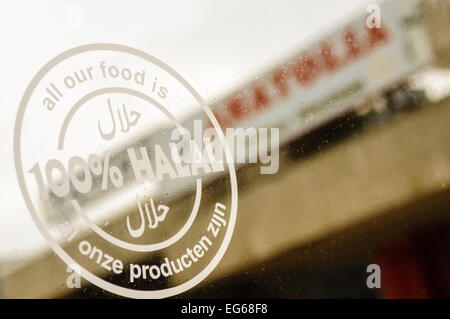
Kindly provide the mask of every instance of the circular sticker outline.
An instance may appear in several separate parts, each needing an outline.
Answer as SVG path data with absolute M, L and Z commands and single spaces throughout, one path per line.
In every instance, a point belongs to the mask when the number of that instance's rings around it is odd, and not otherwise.
M 81 276 L 93 284 L 109 292 L 122 296 L 132 298 L 163 298 L 173 296 L 189 290 L 205 279 L 216 267 L 224 255 L 231 240 L 235 225 L 237 214 L 237 184 L 236 173 L 233 160 L 222 130 L 216 118 L 203 99 L 196 91 L 182 76 L 169 66 L 153 56 L 137 49 L 128 46 L 110 43 L 95 43 L 80 46 L 67 50 L 52 59 L 43 66 L 33 78 L 22 97 L 16 117 L 14 132 L 14 155 L 16 172 L 20 189 L 29 212 L 34 222 L 57 256 L 63 260 L 67 265 L 74 264 L 79 266 Z M 20 144 L 23 119 L 29 100 L 40 80 L 56 65 L 74 55 L 90 51 L 101 51 L 103 50 L 118 51 L 134 55 L 156 65 L 171 75 L 183 85 L 198 102 L 216 130 L 221 141 L 224 146 L 231 184 L 231 202 L 230 215 L 227 229 L 220 247 L 212 259 L 202 271 L 187 281 L 177 286 L 165 289 L 144 291 L 127 288 L 113 284 L 93 274 L 77 263 L 73 259 L 53 238 L 38 216 L 33 203 L 29 195 L 24 178 Z

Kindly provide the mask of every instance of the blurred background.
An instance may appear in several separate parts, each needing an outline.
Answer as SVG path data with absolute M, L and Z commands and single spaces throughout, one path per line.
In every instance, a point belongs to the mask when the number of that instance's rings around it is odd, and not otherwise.
M 4 44 L 0 54 L 1 114 L 0 137 L 3 150 L 0 189 L 0 298 L 117 298 L 83 280 L 81 289 L 68 289 L 65 283 L 67 274 L 65 265 L 50 249 L 29 216 L 17 183 L 12 152 L 15 116 L 22 96 L 29 82 L 41 67 L 60 52 L 86 43 L 109 42 L 131 46 L 149 53 L 168 64 L 185 78 L 212 107 L 223 128 L 254 125 L 256 116 L 261 117 L 265 127 L 280 127 L 282 133 L 279 170 L 275 175 L 261 175 L 257 164 L 241 165 L 237 171 L 239 190 L 238 217 L 231 244 L 218 268 L 197 287 L 177 297 L 208 298 L 450 298 L 450 97 L 450 33 L 450 0 L 396 0 L 381 2 L 358 0 L 287 1 L 95 1 L 3 1 L 0 12 L 1 36 Z M 235 110 L 236 97 L 249 95 L 256 86 L 269 83 L 277 90 L 258 102 L 266 104 L 263 112 L 242 117 Z M 375 265 L 381 271 L 380 284 L 375 287 L 368 284 Z M 223 196 L 220 187 L 213 187 L 208 199 L 213 201 Z

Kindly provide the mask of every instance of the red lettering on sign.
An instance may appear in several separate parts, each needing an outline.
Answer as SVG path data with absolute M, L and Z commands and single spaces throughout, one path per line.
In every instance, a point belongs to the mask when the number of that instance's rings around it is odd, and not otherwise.
M 288 67 L 282 66 L 270 74 L 265 78 L 273 84 L 280 96 L 286 97 L 290 94 L 289 85 L 289 81 L 292 76 L 302 85 L 311 85 L 318 79 L 322 72 L 326 70 L 330 73 L 355 59 L 359 58 L 364 54 L 368 54 L 373 46 L 388 41 L 388 30 L 384 27 L 367 29 L 366 37 L 363 39 L 357 36 L 351 27 L 348 27 L 344 30 L 343 35 L 340 39 L 344 41 L 344 45 L 346 49 L 346 57 L 341 61 L 333 52 L 333 45 L 327 40 L 323 41 L 319 46 L 319 50 L 303 55 Z M 227 102 L 226 107 L 221 107 L 215 114 L 218 121 L 223 128 L 230 127 L 238 120 L 251 114 L 249 111 L 259 111 L 268 107 L 272 101 L 277 96 L 270 96 L 265 89 L 265 85 L 271 84 L 259 82 L 252 87 L 247 88 L 233 97 Z M 243 96 L 248 97 L 252 101 L 247 107 L 243 104 L 244 102 Z
M 327 71 L 333 71 L 337 66 L 337 61 L 335 57 L 332 52 L 331 48 L 328 42 L 323 42 L 320 48 L 320 54 L 322 58 L 324 66 Z
M 227 107 L 232 114 L 234 118 L 238 118 L 242 116 L 242 113 L 244 113 L 244 108 L 242 104 L 242 99 L 239 97 L 237 96 L 233 98 L 227 103 Z
M 299 83 L 303 85 L 307 85 L 311 83 L 317 76 L 319 72 L 318 68 L 315 62 L 312 58 L 308 56 L 304 56 L 297 62 L 293 69 L 293 72 L 295 77 Z
M 272 79 L 272 80 L 278 90 L 282 96 L 287 96 L 288 94 L 287 76 L 285 70 L 278 70 L 273 74 Z
M 388 37 L 386 29 L 383 27 L 380 28 L 370 28 L 368 29 L 369 41 L 369 45 L 372 46 L 373 46 L 381 42 L 386 42 Z
M 265 107 L 269 102 L 269 98 L 264 91 L 260 86 L 257 86 L 253 88 L 253 93 L 255 105 L 257 109 L 261 109 Z

